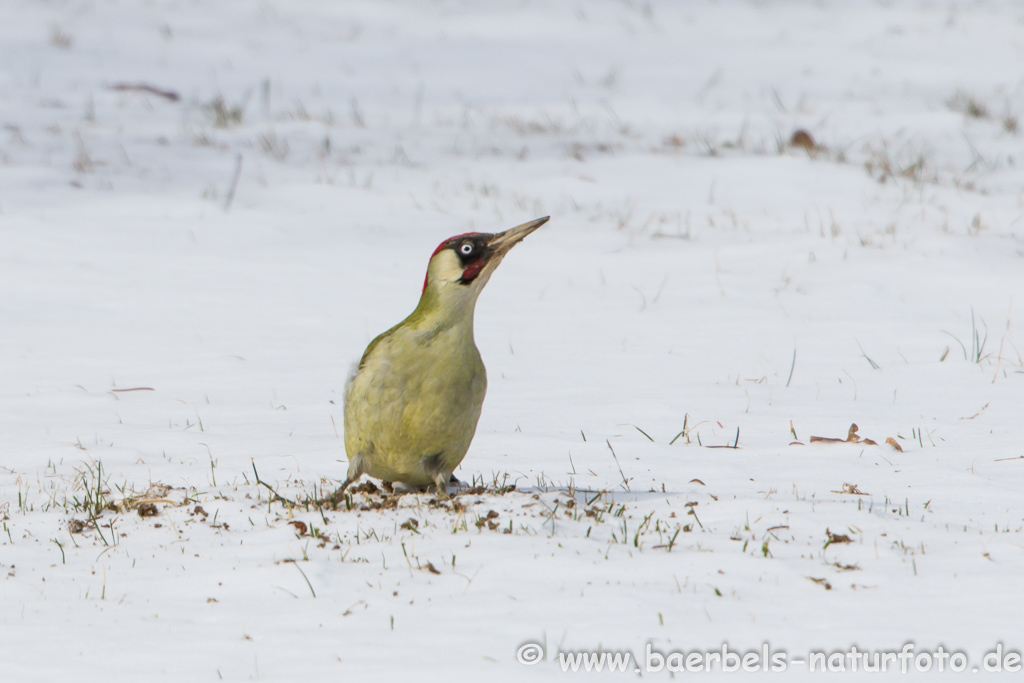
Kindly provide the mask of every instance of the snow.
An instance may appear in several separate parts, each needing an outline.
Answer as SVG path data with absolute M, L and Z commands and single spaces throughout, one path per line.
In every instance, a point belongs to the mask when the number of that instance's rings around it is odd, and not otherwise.
M 1020 653 L 1024 380 L 1024 206 L 1021 138 L 1013 125 L 1024 110 L 1020 33 L 1024 10 L 1012 2 L 747 3 L 315 2 L 9 0 L 0 11 L 0 376 L 0 654 L 4 680 L 367 680 L 372 677 L 562 679 L 558 651 L 629 651 L 643 667 L 646 651 L 783 651 L 792 662 L 812 651 L 963 651 L 975 669 L 995 646 Z M 477 305 L 476 336 L 491 382 L 475 442 L 456 475 L 473 489 L 439 505 L 429 493 L 389 498 L 359 492 L 337 512 L 308 503 L 344 478 L 341 396 L 348 369 L 369 341 L 414 308 L 429 254 L 442 239 L 468 230 L 499 231 L 545 214 L 553 219 L 507 257 Z M 543 661 L 527 667 L 516 656 L 527 642 L 544 646 Z M 851 423 L 876 444 L 819 442 L 811 436 L 845 439 Z M 821 146 L 814 153 L 785 144 L 801 128 Z M 786 678 L 820 677 L 793 663 Z M 159 514 L 138 515 L 147 499 Z

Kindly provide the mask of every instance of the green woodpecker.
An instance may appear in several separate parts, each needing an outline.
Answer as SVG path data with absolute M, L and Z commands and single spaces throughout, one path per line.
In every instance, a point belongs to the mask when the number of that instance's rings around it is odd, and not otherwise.
M 346 384 L 344 411 L 345 448 L 349 462 L 347 478 L 330 498 L 335 504 L 349 485 L 364 474 L 386 481 L 420 487 L 433 484 L 439 497 L 445 498 L 451 474 L 464 458 L 475 433 L 486 390 L 486 371 L 473 337 L 475 302 L 496 268 L 511 248 L 550 219 L 546 216 L 498 234 L 470 233 L 444 240 L 431 255 L 419 304 L 406 319 L 372 340 Z

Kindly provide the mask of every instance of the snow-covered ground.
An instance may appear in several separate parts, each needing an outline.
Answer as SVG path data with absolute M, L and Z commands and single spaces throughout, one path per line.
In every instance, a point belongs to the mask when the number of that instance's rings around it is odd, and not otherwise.
M 562 679 L 559 652 L 631 652 L 626 677 L 650 676 L 646 652 L 783 652 L 793 681 L 808 675 L 807 653 L 866 651 L 963 652 L 968 675 L 994 649 L 1021 651 L 1024 601 L 1024 150 L 1017 117 L 1024 116 L 1024 8 L 1012 2 L 435 2 L 5 0 L 0 7 L 0 675 L 4 681 L 215 680 Z M 473 488 L 440 505 L 427 493 L 390 498 L 362 491 L 337 512 L 309 503 L 344 477 L 341 394 L 349 367 L 370 340 L 414 308 L 429 253 L 444 237 L 471 230 L 495 232 L 545 214 L 553 219 L 508 256 L 479 302 L 475 326 L 491 384 L 475 441 L 457 476 Z M 851 423 L 876 444 L 812 442 L 812 436 L 846 439 Z M 814 143 L 789 145 L 799 129 Z

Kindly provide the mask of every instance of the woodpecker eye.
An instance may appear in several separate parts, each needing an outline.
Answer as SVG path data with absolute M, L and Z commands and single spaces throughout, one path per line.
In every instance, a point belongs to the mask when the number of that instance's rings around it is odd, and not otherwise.
M 473 251 L 473 245 L 469 243 L 464 243 L 459 249 L 462 255 L 466 256 L 470 255 Z

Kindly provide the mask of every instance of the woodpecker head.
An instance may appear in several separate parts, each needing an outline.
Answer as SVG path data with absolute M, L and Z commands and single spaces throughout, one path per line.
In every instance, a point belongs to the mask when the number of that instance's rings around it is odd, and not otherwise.
M 517 243 L 548 221 L 550 217 L 543 217 L 497 234 L 479 233 L 468 233 L 450 238 L 441 243 L 431 256 L 423 288 L 424 296 L 432 285 L 443 298 L 462 298 L 467 295 L 475 299 L 504 257 Z

